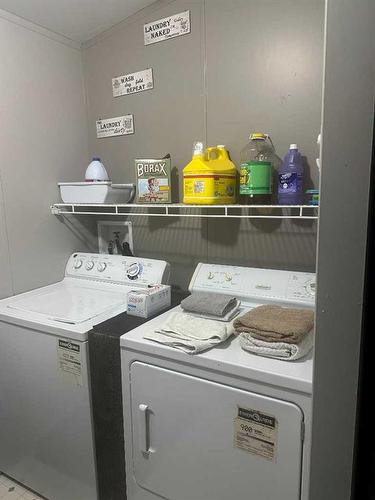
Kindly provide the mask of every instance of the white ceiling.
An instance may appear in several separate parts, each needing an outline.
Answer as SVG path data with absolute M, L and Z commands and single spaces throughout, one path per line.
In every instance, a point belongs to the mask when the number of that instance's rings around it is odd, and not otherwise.
M 83 42 L 106 30 L 150 4 L 154 3 L 155 0 L 0 0 L 0 8 L 77 42 Z

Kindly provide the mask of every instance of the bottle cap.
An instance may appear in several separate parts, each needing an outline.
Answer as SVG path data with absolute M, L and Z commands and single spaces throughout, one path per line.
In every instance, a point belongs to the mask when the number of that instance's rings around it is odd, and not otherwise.
M 250 134 L 249 139 L 252 140 L 266 140 L 268 136 L 268 135 L 264 133 L 261 133 L 257 132 L 259 133 L 254 133 Z
M 200 141 L 195 141 L 193 147 L 193 156 L 199 155 L 203 155 L 204 149 L 204 143 Z
M 288 149 L 293 150 L 298 150 L 298 148 L 297 144 L 290 144 L 290 148 Z
M 101 161 L 100 157 L 94 157 L 93 156 L 92 161 Z

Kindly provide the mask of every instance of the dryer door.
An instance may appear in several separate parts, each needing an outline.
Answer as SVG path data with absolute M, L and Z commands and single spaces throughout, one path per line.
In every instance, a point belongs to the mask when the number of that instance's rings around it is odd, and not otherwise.
M 140 486 L 170 500 L 298 500 L 300 496 L 303 415 L 299 407 L 291 403 L 263 396 L 217 383 L 135 361 L 131 367 L 131 388 L 134 477 Z

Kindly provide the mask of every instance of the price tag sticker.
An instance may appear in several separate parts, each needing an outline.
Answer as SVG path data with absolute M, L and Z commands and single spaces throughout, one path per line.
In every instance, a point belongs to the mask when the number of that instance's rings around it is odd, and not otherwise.
M 275 417 L 253 409 L 238 407 L 238 414 L 234 421 L 234 446 L 254 455 L 263 457 L 270 461 L 276 462 L 276 455 L 278 432 L 278 423 Z
M 58 339 L 57 344 L 58 365 L 60 370 L 62 374 L 69 377 L 78 385 L 82 385 L 82 369 L 81 350 L 81 346 L 77 343 L 72 342 L 64 339 Z

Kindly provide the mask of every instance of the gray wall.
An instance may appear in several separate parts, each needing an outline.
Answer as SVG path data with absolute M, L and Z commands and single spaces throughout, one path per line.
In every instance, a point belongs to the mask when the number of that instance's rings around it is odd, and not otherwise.
M 116 182 L 134 182 L 134 157 L 162 156 L 169 151 L 181 175 L 183 167 L 190 161 L 193 141 L 203 138 L 210 145 L 225 142 L 234 161 L 238 164 L 240 149 L 247 143 L 249 132 L 258 130 L 270 133 L 279 155 L 283 156 L 291 142 L 297 142 L 309 165 L 307 188 L 317 183 L 318 173 L 314 163 L 317 155 L 316 138 L 320 128 L 320 113 L 323 49 L 324 0 L 269 0 L 261 2 L 254 0 L 176 0 L 158 2 L 88 43 L 84 52 L 84 66 L 87 96 L 90 154 L 99 154 Z M 138 254 L 153 257 L 165 257 L 173 263 L 173 282 L 186 285 L 195 263 L 202 259 L 212 261 L 246 265 L 314 270 L 316 224 L 269 221 L 259 222 L 243 221 L 155 220 L 135 219 L 135 247 Z M 188 9 L 191 13 L 191 34 L 145 47 L 143 43 L 143 24 Z M 112 98 L 111 77 L 148 68 L 154 69 L 155 90 L 128 96 Z M 136 133 L 132 136 L 96 140 L 95 120 L 134 113 Z
M 5 219 L 5 209 L 1 177 L 0 178 L 0 258 L 2 263 L 0 277 L 0 298 L 8 296 L 12 294 L 12 284 L 10 266 L 7 232 L 6 228 Z
M 357 3 L 350 0 L 327 0 L 326 54 L 323 111 L 322 177 L 321 215 L 319 223 L 318 265 L 318 284 L 314 373 L 313 417 L 310 500 L 347 500 L 351 498 L 352 463 L 355 426 L 365 267 L 367 227 L 368 209 L 374 117 L 375 47 L 374 29 L 375 21 L 375 4 L 373 0 L 363 0 Z
M 60 41 L 57 36 L 0 10 L 0 59 L 1 63 L 0 94 L 1 98 L 0 113 L 1 120 L 0 135 L 1 152 L 0 171 L 0 298 L 61 279 L 67 256 L 74 250 L 87 248 L 87 229 L 76 220 L 69 224 L 62 223 L 50 214 L 49 205 L 58 198 L 57 181 L 74 179 L 83 174 L 88 155 L 86 117 L 83 82 L 81 51 Z
M 311 184 L 317 182 L 315 137 L 319 129 L 322 58 L 323 0 L 285 1 L 282 6 L 275 0 L 263 2 L 240 0 L 229 2 L 218 0 L 160 0 L 89 43 L 83 52 L 86 95 L 83 90 L 82 52 L 56 35 L 0 10 L 0 57 L 5 70 L 0 81 L 2 127 L 0 133 L 2 160 L 0 168 L 0 256 L 3 263 L 0 279 L 0 296 L 17 293 L 61 278 L 67 255 L 74 250 L 95 250 L 95 218 L 58 219 L 50 215 L 48 205 L 59 198 L 56 183 L 60 180 L 81 180 L 89 154 L 101 154 L 114 181 L 134 181 L 133 161 L 135 157 L 164 155 L 169 150 L 180 173 L 190 159 L 192 141 L 203 138 L 209 144 L 225 142 L 236 163 L 250 131 L 259 129 L 271 133 L 279 155 L 284 155 L 290 142 L 298 142 L 311 167 Z M 173 282 L 185 286 L 198 260 L 309 270 L 315 268 L 315 224 L 271 221 L 211 221 L 184 219 L 134 219 L 136 252 L 140 255 L 169 259 L 173 264 Z M 142 24 L 187 9 L 191 11 L 192 34 L 144 48 Z M 111 80 L 113 76 L 147 68 L 154 68 L 155 89 L 146 93 L 113 99 L 111 92 Z M 95 136 L 95 119 L 117 116 L 123 113 L 135 114 L 136 135 L 98 140 Z M 87 116 L 89 128 L 87 145 Z

